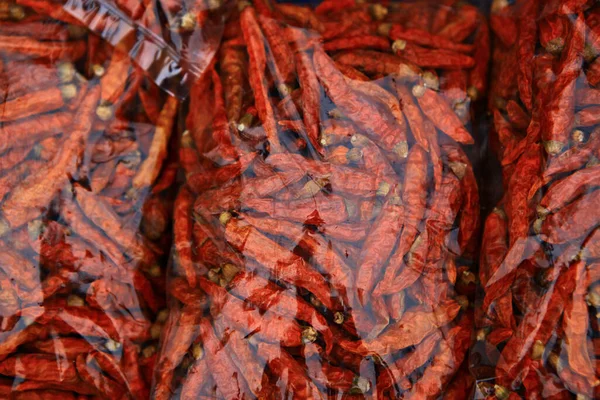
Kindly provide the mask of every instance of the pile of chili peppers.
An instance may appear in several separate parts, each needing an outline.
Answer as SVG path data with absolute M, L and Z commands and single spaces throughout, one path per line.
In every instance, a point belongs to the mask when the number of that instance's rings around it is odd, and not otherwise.
M 495 37 L 490 103 L 494 125 L 493 141 L 503 169 L 505 195 L 485 222 L 480 265 L 480 278 L 484 296 L 479 309 L 476 354 L 481 366 L 481 378 L 490 378 L 479 385 L 480 391 L 499 398 L 554 399 L 590 399 L 600 397 L 600 350 L 598 318 L 600 268 L 598 203 L 600 136 L 598 130 L 600 97 L 598 89 L 600 18 L 600 8 L 595 2 L 562 0 L 543 1 L 533 0 L 514 3 L 494 1 L 490 21 Z
M 168 313 L 165 307 L 165 268 L 171 243 L 171 218 L 177 169 L 172 152 L 167 152 L 179 109 L 179 100 L 163 93 L 139 66 L 133 63 L 127 51 L 130 37 L 114 47 L 88 30 L 83 23 L 61 9 L 60 4 L 44 0 L 20 0 L 16 3 L 0 1 L 0 84 L 3 97 L 0 120 L 0 398 L 21 399 L 148 399 L 158 339 Z
M 449 0 L 442 6 L 426 2 L 381 4 L 350 1 L 324 1 L 315 8 L 259 1 L 237 3 L 225 27 L 223 44 L 207 73 L 192 86 L 184 133 L 180 137 L 179 162 L 187 177 L 174 202 L 173 277 L 169 280 L 170 310 L 161 339 L 152 394 L 154 399 L 241 398 L 408 398 L 464 398 L 474 382 L 464 362 L 473 333 L 474 259 L 478 256 L 479 196 L 473 168 L 461 145 L 474 143 L 469 129 L 471 104 L 485 95 L 489 44 L 488 24 L 475 7 Z

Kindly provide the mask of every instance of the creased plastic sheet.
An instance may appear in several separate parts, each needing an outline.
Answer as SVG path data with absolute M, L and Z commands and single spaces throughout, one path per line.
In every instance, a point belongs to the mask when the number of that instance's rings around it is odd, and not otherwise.
M 598 398 L 598 305 L 598 207 L 598 127 L 598 34 L 600 9 L 594 2 L 554 0 L 550 1 L 518 1 L 513 4 L 494 2 L 490 21 L 494 36 L 493 70 L 489 103 L 494 122 L 490 141 L 502 167 L 504 194 L 485 222 L 481 252 L 480 277 L 482 289 L 479 305 L 477 342 L 473 352 L 474 365 L 479 379 L 478 392 L 483 395 L 514 399 L 549 398 L 555 399 Z
M 172 187 L 177 171 L 168 151 L 176 130 L 179 100 L 163 93 L 123 49 L 102 41 L 74 21 L 62 18 L 60 4 L 45 2 L 51 9 L 1 3 L 11 11 L 0 20 L 0 91 L 3 95 L 0 118 L 0 399 L 26 399 L 149 398 L 154 358 L 161 327 L 165 320 L 165 268 L 171 243 L 170 217 L 174 194 Z
M 192 86 L 184 131 L 180 138 L 179 160 L 186 179 L 174 203 L 173 271 L 168 282 L 169 315 L 162 334 L 153 387 L 154 399 L 239 398 L 414 398 L 464 398 L 475 382 L 465 365 L 473 331 L 473 309 L 479 229 L 479 193 L 472 165 L 465 152 L 474 142 L 472 110 L 486 95 L 489 36 L 486 20 L 474 6 L 457 2 L 372 3 L 348 1 L 324 1 L 314 9 L 289 3 L 240 2 L 225 25 L 224 38 L 213 66 Z
M 224 12 L 228 9 L 219 1 L 208 1 L 198 0 L 178 1 L 164 0 L 160 1 L 122 0 L 66 0 L 63 5 L 64 20 L 75 19 L 94 32 L 102 39 L 128 53 L 130 58 L 136 62 L 156 84 L 171 94 L 183 99 L 187 96 L 191 84 L 207 69 L 218 47 L 223 31 Z M 19 2 L 35 9 L 37 4 L 45 0 L 20 0 Z M 50 2 L 51 7 L 58 7 Z

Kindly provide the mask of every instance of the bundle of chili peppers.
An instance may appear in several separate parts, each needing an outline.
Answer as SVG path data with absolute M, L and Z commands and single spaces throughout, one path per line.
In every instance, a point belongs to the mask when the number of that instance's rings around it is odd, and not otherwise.
M 472 309 L 475 275 L 471 269 L 477 254 L 479 215 L 478 189 L 471 163 L 460 145 L 474 143 L 468 127 L 472 102 L 484 96 L 489 42 L 486 20 L 472 6 L 449 0 L 442 6 L 426 2 L 381 4 L 350 1 L 324 1 L 315 8 L 261 1 L 240 2 L 225 27 L 224 41 L 206 75 L 194 83 L 179 150 L 180 164 L 187 178 L 174 203 L 173 275 L 167 285 L 171 298 L 169 315 L 162 334 L 152 394 L 154 399 L 241 398 L 437 398 L 448 388 L 448 398 L 463 398 L 473 383 L 466 368 L 451 381 L 465 360 L 473 329 Z
M 19 399 L 148 398 L 158 338 L 168 313 L 165 307 L 165 266 L 171 242 L 171 213 L 177 165 L 167 156 L 180 101 L 163 93 L 125 51 L 129 38 L 116 47 L 102 40 L 51 1 L 25 0 L 14 3 L 0 2 L 0 28 L 0 92 L 3 96 L 0 118 L 0 398 Z
M 598 310 L 599 248 L 598 190 L 600 176 L 597 164 L 600 150 L 598 81 L 600 23 L 600 8 L 595 2 L 563 0 L 535 1 L 514 2 L 494 1 L 490 21 L 495 37 L 490 103 L 494 124 L 493 142 L 502 165 L 504 180 L 504 197 L 486 220 L 481 251 L 480 276 L 483 292 L 475 352 L 480 364 L 480 378 L 488 378 L 479 386 L 482 391 L 498 398 L 524 398 L 583 399 L 600 397 L 600 374 Z

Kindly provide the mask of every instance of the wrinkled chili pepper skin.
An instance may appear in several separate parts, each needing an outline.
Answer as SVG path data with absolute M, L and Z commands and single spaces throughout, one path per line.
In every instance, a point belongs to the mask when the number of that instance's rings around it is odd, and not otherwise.
M 391 151 L 397 151 L 402 144 L 400 137 L 401 132 L 399 128 L 393 121 L 390 115 L 386 115 L 376 111 L 375 107 L 364 99 L 354 94 L 351 88 L 344 82 L 343 75 L 336 70 L 334 64 L 324 52 L 320 51 L 316 51 L 313 57 L 318 76 L 330 96 L 336 104 L 340 108 L 363 129 L 369 133 L 383 147 Z M 379 114 L 376 125 L 380 127 L 375 132 L 372 127 L 373 125 L 372 117 Z
M 339 343 L 341 347 L 348 351 L 365 356 L 371 354 L 385 355 L 401 349 L 418 343 L 440 326 L 454 319 L 458 313 L 460 306 L 456 303 L 452 301 L 442 305 L 436 312 L 427 312 L 424 308 L 406 312 L 402 318 L 387 331 L 372 341 L 359 341 L 355 342 L 343 341 Z

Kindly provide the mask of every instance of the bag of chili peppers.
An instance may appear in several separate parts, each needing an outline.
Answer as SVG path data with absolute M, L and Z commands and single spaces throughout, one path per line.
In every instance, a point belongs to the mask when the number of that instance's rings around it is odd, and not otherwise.
M 477 182 L 468 155 L 474 141 L 473 107 L 485 97 L 489 42 L 487 22 L 475 7 L 457 2 L 375 3 L 327 0 L 313 8 L 259 0 L 239 3 L 230 15 L 215 63 L 192 87 L 178 157 L 186 178 L 174 202 L 173 268 L 168 284 L 169 314 L 161 338 L 152 393 L 154 399 L 329 398 L 437 398 L 447 390 L 457 400 L 470 391 L 473 383 L 465 364 L 473 329 L 474 266 L 478 256 L 479 199 Z
M 504 192 L 485 221 L 481 252 L 480 273 L 482 292 L 477 320 L 478 327 L 474 358 L 478 364 L 479 392 L 492 397 L 516 399 L 520 398 L 587 399 L 600 397 L 600 327 L 598 323 L 600 236 L 598 215 L 600 176 L 598 161 L 600 154 L 600 99 L 598 87 L 600 20 L 600 8 L 597 2 L 562 0 L 540 1 L 494 2 L 490 21 L 494 36 L 493 68 L 489 103 L 493 118 L 493 129 L 490 139 L 502 170 Z
M 9 399 L 148 399 L 160 329 L 165 320 L 165 269 L 171 244 L 171 216 L 175 190 L 171 187 L 178 171 L 170 149 L 172 132 L 176 129 L 179 101 L 160 90 L 152 76 L 129 55 L 126 48 L 106 42 L 60 11 L 60 6 L 46 1 L 47 9 L 26 1 L 16 3 L 0 2 L 0 203 L 0 398 Z
M 31 52 L 36 52 L 37 41 L 47 39 L 39 34 L 32 38 L 29 32 L 37 30 L 49 31 L 39 20 L 48 18 L 69 27 L 69 31 L 62 34 L 76 37 L 85 27 L 94 33 L 86 35 L 87 48 L 75 45 L 77 51 L 87 51 L 94 63 L 101 61 L 107 44 L 120 48 L 122 54 L 127 55 L 161 88 L 180 98 L 186 98 L 191 83 L 205 71 L 213 57 L 223 34 L 225 12 L 224 1 L 218 0 L 56 0 L 2 0 L 2 12 L 16 22 L 9 22 L 0 32 L 0 47 L 9 48 L 22 46 L 31 47 Z M 123 78 L 128 76 L 127 71 L 120 71 Z M 11 39 L 16 35 L 21 36 L 18 41 Z

